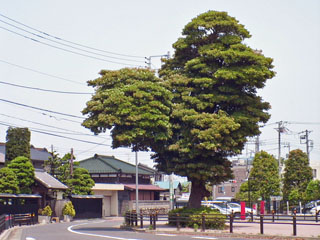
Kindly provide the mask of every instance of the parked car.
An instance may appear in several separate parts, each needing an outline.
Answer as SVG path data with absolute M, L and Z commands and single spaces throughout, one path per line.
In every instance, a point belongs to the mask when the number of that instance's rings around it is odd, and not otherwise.
M 241 214 L 241 205 L 238 203 L 228 203 L 228 205 L 231 209 L 231 212 L 233 209 L 234 214 L 237 215 Z M 246 215 L 251 214 L 252 211 L 253 215 L 256 215 L 257 213 L 257 211 L 255 209 L 247 207 L 245 207 L 245 211 Z
M 215 204 L 212 204 L 211 207 L 212 209 L 216 209 L 219 210 L 220 213 L 226 215 L 230 215 L 231 213 L 229 209 L 223 208 Z
M 315 207 L 313 207 L 310 211 L 310 212 L 312 215 L 319 214 L 320 214 L 320 205 L 319 205 Z

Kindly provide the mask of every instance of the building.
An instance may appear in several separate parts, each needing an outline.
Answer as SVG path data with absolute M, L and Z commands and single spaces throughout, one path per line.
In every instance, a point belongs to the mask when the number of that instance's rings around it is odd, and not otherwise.
M 95 182 L 95 186 L 93 188 L 94 194 L 104 196 L 102 206 L 102 217 L 121 214 L 127 210 L 134 208 L 136 196 L 136 166 L 118 159 L 113 156 L 95 155 L 93 157 L 80 161 L 79 166 L 88 170 L 92 178 Z M 151 184 L 151 180 L 155 175 L 155 169 L 150 170 L 149 167 L 138 165 L 139 201 L 152 204 L 156 200 L 160 200 L 160 192 L 165 190 L 161 188 Z
M 31 146 L 30 150 L 31 156 L 31 160 L 33 164 L 34 168 L 39 169 L 43 169 L 44 161 L 48 160 L 51 155 L 46 148 L 37 148 L 32 145 Z M 5 162 L 5 160 L 6 144 L 4 143 L 0 143 L 0 168 L 4 166 Z
M 219 197 L 227 197 L 234 198 L 236 194 L 240 189 L 241 184 L 246 181 L 247 181 L 248 175 L 248 167 L 244 165 L 240 165 L 238 166 L 233 166 L 232 168 L 234 176 L 234 179 L 228 181 L 218 185 L 213 186 L 213 200 L 215 200 Z

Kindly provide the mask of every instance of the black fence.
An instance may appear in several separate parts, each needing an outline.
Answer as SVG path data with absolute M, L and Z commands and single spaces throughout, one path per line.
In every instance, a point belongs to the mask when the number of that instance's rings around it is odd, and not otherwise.
M 206 221 L 212 221 L 213 219 L 222 220 L 229 224 L 229 232 L 233 233 L 234 224 L 248 223 L 253 224 L 260 224 L 260 234 L 264 234 L 264 225 L 272 223 L 275 224 L 283 224 L 292 225 L 292 232 L 295 237 L 297 234 L 297 225 L 313 225 L 319 222 L 319 214 L 311 215 L 298 215 L 294 213 L 292 215 L 276 214 L 274 210 L 272 214 L 258 215 L 253 215 L 252 213 L 248 216 L 243 216 L 235 217 L 234 214 L 227 215 L 215 214 L 202 214 L 195 216 L 199 219 L 196 221 L 200 223 L 199 228 L 202 232 L 204 232 L 209 229 Z M 185 226 L 185 223 L 189 221 L 191 217 L 194 218 L 196 213 L 185 214 L 159 214 L 155 213 L 147 215 L 143 214 L 138 214 L 134 211 L 130 211 L 125 214 L 125 222 L 127 226 L 144 228 L 144 221 L 150 222 L 149 227 L 150 230 L 156 230 L 158 222 L 163 222 L 168 223 L 172 226 L 175 226 L 176 230 L 179 231 L 181 227 Z
M 38 222 L 37 217 L 35 213 L 27 213 L 23 214 L 4 214 L 0 215 L 0 235 L 3 231 L 15 226 L 28 225 L 32 225 L 37 223 Z

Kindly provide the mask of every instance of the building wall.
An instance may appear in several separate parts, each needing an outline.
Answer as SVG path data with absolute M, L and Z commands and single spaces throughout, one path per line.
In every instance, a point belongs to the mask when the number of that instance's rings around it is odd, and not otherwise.
M 103 195 L 104 197 L 102 203 L 102 213 L 103 217 L 112 216 L 118 216 L 118 191 L 100 190 L 93 190 L 95 195 Z

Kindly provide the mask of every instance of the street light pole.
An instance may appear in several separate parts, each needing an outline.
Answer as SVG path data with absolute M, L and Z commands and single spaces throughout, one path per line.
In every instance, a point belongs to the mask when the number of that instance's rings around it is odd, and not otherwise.
M 135 158 L 136 170 L 136 212 L 139 216 L 139 197 L 138 182 L 138 155 L 136 150 L 135 154 Z

